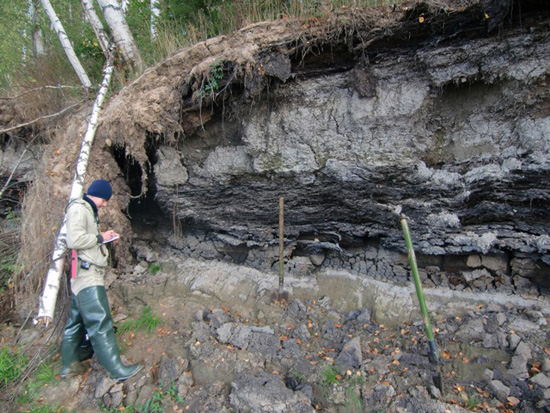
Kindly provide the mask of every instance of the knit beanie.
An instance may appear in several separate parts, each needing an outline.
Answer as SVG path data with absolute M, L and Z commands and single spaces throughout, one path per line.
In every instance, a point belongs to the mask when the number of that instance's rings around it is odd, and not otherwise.
M 92 182 L 88 188 L 87 195 L 92 196 L 109 201 L 112 195 L 112 190 L 111 186 L 108 181 L 101 179 Z

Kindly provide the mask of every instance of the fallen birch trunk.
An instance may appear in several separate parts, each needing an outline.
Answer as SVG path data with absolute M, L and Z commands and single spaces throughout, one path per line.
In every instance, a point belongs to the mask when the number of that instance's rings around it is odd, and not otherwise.
M 78 59 L 62 24 L 54 10 L 49 0 L 41 0 L 43 6 L 50 20 L 53 27 L 56 32 L 68 59 L 76 73 L 82 84 L 86 88 L 91 88 L 91 82 L 88 77 L 85 70 Z
M 113 69 L 114 52 L 112 52 L 109 57 L 105 65 L 104 72 L 104 77 L 93 107 L 86 132 L 82 143 L 79 157 L 76 166 L 76 171 L 73 181 L 69 202 L 74 199 L 82 197 L 84 190 L 84 184 L 89 158 L 97 127 L 99 115 L 111 80 Z M 38 314 L 35 322 L 42 322 L 46 324 L 53 320 L 60 282 L 63 271 L 65 260 L 65 255 L 67 250 L 66 239 L 66 216 L 64 216 L 62 225 L 57 237 L 54 248 L 51 265 L 48 271 L 43 293 L 40 301 Z

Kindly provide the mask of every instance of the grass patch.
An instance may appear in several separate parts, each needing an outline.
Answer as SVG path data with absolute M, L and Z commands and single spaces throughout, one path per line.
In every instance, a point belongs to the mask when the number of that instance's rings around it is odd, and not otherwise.
M 155 275 L 162 270 L 162 264 L 160 263 L 149 263 L 148 267 L 148 271 L 153 275 Z
M 341 377 L 339 372 L 334 366 L 330 365 L 326 366 L 321 373 L 322 377 L 322 382 L 327 385 L 329 386 L 336 383 L 341 380 Z
M 0 352 L 0 389 L 5 388 L 9 383 L 14 382 L 20 377 L 28 362 L 27 357 L 17 352 L 11 353 L 8 349 L 4 347 Z
M 156 327 L 164 321 L 159 316 L 153 313 L 150 307 L 146 306 L 142 311 L 141 316 L 136 320 L 129 320 L 124 322 L 118 327 L 117 332 L 123 333 L 130 332 L 144 331 L 149 334 L 155 331 Z

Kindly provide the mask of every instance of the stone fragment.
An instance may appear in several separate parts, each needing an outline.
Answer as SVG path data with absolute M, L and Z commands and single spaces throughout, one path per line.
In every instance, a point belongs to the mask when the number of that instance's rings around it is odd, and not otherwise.
M 193 385 L 193 378 L 191 372 L 183 372 L 183 373 L 179 378 L 177 382 L 177 385 L 178 393 L 181 397 L 186 398 L 190 390 Z
M 521 338 L 516 334 L 510 334 L 508 338 L 508 340 L 509 346 L 511 350 L 515 351 L 517 347 L 521 341 Z
M 363 359 L 362 357 L 360 337 L 354 337 L 349 341 L 345 344 L 342 350 L 336 359 L 336 364 L 340 366 L 343 371 L 349 369 L 356 369 L 360 367 Z
M 490 369 L 485 369 L 483 373 L 483 380 L 488 383 L 489 383 L 493 380 L 494 374 L 494 372 Z
M 474 340 L 481 340 L 485 331 L 482 318 L 476 317 L 478 318 L 473 318 L 468 321 L 459 328 L 455 334 L 459 340 L 467 342 Z
M 473 255 L 469 255 L 467 259 L 466 265 L 471 268 L 477 268 L 481 266 L 482 264 L 482 262 L 480 256 L 477 254 L 471 254 Z
M 314 409 L 311 405 L 308 397 L 300 391 L 293 391 L 285 386 L 281 376 L 260 372 L 255 375 L 240 374 L 231 385 L 230 402 L 231 406 L 235 411 L 248 412 L 280 412 L 313 413 Z
M 321 266 L 323 263 L 325 259 L 325 255 L 323 254 L 312 254 L 314 255 L 310 255 L 309 258 L 314 266 Z
M 543 373 L 538 373 L 529 379 L 530 382 L 539 386 L 544 389 L 546 389 L 550 388 L 550 377 L 547 375 Z
M 510 393 L 510 388 L 505 385 L 500 381 L 496 380 L 492 380 L 489 384 L 489 386 L 491 390 L 497 399 L 504 403 L 505 402 L 506 402 L 508 397 Z
M 182 373 L 183 368 L 183 364 L 181 363 L 181 359 L 166 358 L 162 360 L 158 372 L 158 380 L 165 384 L 170 382 L 179 378 Z

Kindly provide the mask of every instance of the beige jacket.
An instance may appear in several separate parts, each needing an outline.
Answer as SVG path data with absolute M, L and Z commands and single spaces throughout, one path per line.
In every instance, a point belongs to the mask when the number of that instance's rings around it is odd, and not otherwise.
M 76 250 L 79 259 L 76 279 L 71 279 L 71 291 L 76 295 L 83 289 L 92 286 L 100 286 L 104 285 L 104 276 L 109 260 L 109 255 L 108 248 L 104 245 L 100 243 L 101 240 L 98 220 L 91 205 L 83 199 L 78 199 L 71 202 L 68 207 L 66 224 L 67 230 L 67 244 L 68 248 Z M 83 260 L 92 264 L 88 270 L 81 268 L 80 265 Z

